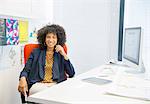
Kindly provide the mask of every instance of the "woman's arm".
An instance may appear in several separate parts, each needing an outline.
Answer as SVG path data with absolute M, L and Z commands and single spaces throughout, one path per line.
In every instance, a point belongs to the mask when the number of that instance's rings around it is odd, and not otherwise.
M 68 60 L 64 60 L 64 67 L 65 71 L 69 76 L 69 78 L 73 77 L 75 75 L 75 71 L 74 68 L 69 59 Z
M 69 78 L 73 77 L 75 73 L 74 68 L 69 59 L 62 46 L 60 45 L 56 45 L 56 49 L 55 47 L 56 52 L 59 52 L 64 58 L 64 67 L 66 72 L 69 76 Z
M 28 74 L 30 71 L 33 60 L 33 54 L 32 52 L 26 64 L 25 65 L 25 66 L 22 71 L 21 71 L 19 80 L 18 91 L 20 92 L 25 96 L 26 96 L 26 92 L 28 92 L 28 88 L 27 81 Z
M 28 87 L 26 79 L 27 78 L 23 76 L 23 77 L 20 78 L 18 88 L 19 93 L 20 91 L 24 96 L 28 95 L 25 93 L 28 92 Z
M 24 76 L 25 77 L 27 78 L 29 72 L 30 72 L 33 60 L 34 56 L 32 51 L 30 55 L 30 56 L 27 61 L 24 68 L 23 69 L 20 74 L 20 78 Z
M 56 45 L 55 49 L 57 53 L 58 51 L 63 57 L 64 55 L 64 59 L 67 60 L 69 59 L 66 53 L 65 54 L 64 48 L 60 45 Z

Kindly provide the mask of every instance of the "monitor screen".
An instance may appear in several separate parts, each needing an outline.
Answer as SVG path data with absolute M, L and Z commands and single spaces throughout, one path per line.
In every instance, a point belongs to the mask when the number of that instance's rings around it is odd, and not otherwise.
M 134 69 L 140 71 L 138 72 L 143 72 L 143 69 L 141 69 L 142 65 L 142 52 L 141 54 L 142 50 L 141 52 L 142 48 L 142 32 L 141 27 L 133 27 L 131 28 L 125 28 L 124 34 L 123 47 L 123 56 L 122 58 L 124 63 L 128 66 L 132 67 Z
M 139 27 L 135 28 L 127 28 L 125 29 L 124 40 L 124 48 L 123 53 L 124 51 L 123 58 L 124 58 L 138 65 L 139 63 L 140 47 L 141 49 L 140 45 L 141 33 L 141 28 Z

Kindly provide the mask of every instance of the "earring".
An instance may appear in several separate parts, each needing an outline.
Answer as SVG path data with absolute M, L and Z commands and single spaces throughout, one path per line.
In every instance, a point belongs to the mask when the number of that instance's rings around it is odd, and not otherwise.
M 46 46 L 46 43 L 44 41 L 44 46 Z

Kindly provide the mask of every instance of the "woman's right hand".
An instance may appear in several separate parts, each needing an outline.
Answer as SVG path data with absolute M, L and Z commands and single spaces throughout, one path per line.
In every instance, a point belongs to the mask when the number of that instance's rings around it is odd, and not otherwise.
M 27 82 L 25 77 L 21 77 L 19 82 L 18 89 L 19 93 L 20 92 L 25 96 L 26 96 L 26 92 L 28 92 L 28 87 Z

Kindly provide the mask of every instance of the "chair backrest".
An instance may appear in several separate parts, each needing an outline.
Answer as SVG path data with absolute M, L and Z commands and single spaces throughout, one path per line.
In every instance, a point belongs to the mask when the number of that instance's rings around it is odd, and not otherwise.
M 39 44 L 26 44 L 24 47 L 24 62 L 25 64 L 28 59 L 31 53 L 34 48 L 38 48 L 39 46 Z
M 34 48 L 39 48 L 39 44 L 26 44 L 24 47 L 24 62 L 25 64 L 28 59 L 31 53 Z M 65 44 L 63 47 L 66 54 L 67 54 L 67 46 Z

